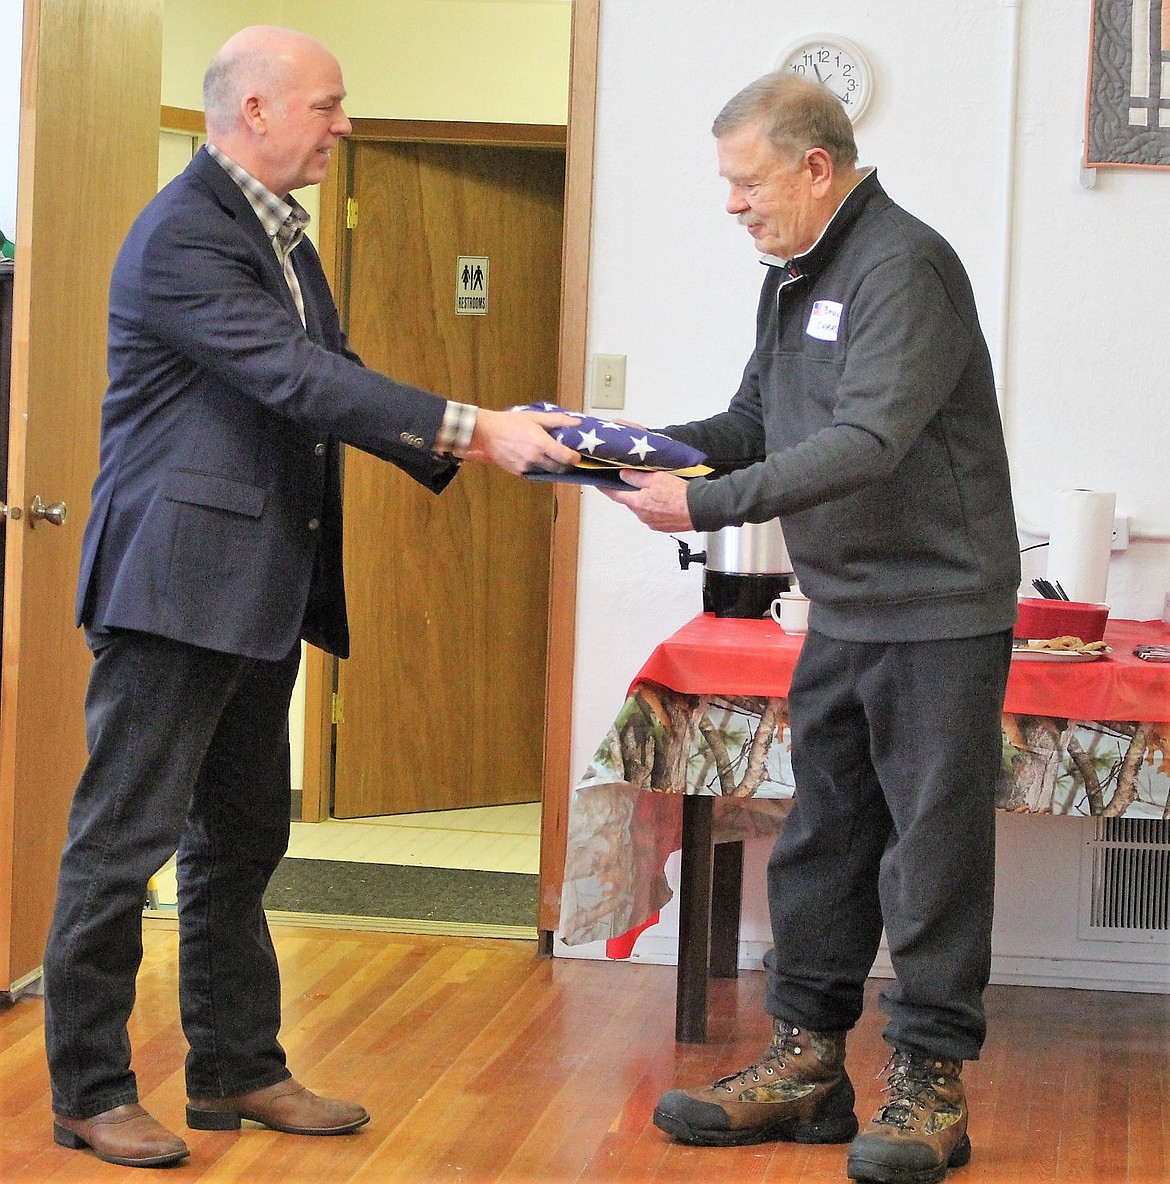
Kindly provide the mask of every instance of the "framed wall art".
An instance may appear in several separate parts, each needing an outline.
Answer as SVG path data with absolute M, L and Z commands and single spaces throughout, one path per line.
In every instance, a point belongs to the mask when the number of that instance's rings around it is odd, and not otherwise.
M 1170 0 L 1093 0 L 1084 165 L 1090 167 L 1170 168 Z

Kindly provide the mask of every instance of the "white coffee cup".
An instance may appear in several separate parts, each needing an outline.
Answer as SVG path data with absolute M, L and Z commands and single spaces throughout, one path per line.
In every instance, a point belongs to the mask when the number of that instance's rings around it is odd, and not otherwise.
M 787 591 L 781 593 L 771 604 L 771 615 L 785 633 L 798 634 L 807 632 L 810 600 L 799 591 Z

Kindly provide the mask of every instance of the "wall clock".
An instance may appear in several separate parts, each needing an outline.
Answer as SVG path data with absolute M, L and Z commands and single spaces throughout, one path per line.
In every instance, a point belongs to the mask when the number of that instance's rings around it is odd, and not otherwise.
M 809 34 L 791 45 L 778 59 L 776 68 L 823 84 L 840 99 L 852 121 L 856 122 L 868 107 L 873 91 L 873 71 L 863 51 L 854 42 L 836 34 Z

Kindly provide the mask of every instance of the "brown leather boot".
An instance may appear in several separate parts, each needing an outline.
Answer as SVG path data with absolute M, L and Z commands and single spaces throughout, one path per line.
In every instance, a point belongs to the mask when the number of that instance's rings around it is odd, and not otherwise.
M 897 1051 L 887 1066 L 886 1099 L 864 1131 L 852 1142 L 846 1171 L 851 1179 L 882 1184 L 935 1184 L 943 1180 L 949 1168 L 965 1165 L 971 1157 L 971 1145 L 967 1134 L 968 1114 L 961 1077 L 962 1061 L 921 1057 Z
M 776 1018 L 773 1023 L 773 1041 L 761 1061 L 716 1082 L 707 1088 L 670 1091 L 661 1098 L 653 1114 L 653 1124 L 683 1143 L 711 1146 L 732 1146 L 779 1140 L 807 1143 L 839 1143 L 851 1140 L 859 1125 L 853 1112 L 854 1090 L 844 1068 L 845 1032 L 808 1032 Z
M 55 1115 L 53 1132 L 55 1143 L 71 1149 L 91 1148 L 99 1159 L 118 1165 L 134 1167 L 162 1167 L 176 1163 L 188 1156 L 189 1151 L 184 1141 L 161 1125 L 139 1103 L 121 1105 L 83 1120 Z
M 290 1077 L 273 1085 L 232 1097 L 189 1100 L 186 1112 L 188 1127 L 201 1130 L 234 1130 L 240 1128 L 241 1120 L 253 1121 L 280 1132 L 307 1135 L 333 1135 L 349 1133 L 366 1124 L 371 1116 L 357 1103 L 318 1096 Z

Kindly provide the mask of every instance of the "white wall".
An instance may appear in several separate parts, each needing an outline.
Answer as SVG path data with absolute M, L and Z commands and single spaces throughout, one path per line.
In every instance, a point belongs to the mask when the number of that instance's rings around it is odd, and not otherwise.
M 890 196 L 949 236 L 971 273 L 1001 387 L 1020 522 L 1041 529 L 1049 523 L 1053 491 L 1070 486 L 1111 489 L 1138 533 L 1170 535 L 1170 488 L 1161 449 L 1165 378 L 1156 352 L 1170 253 L 1164 213 L 1170 197 L 1170 172 L 1098 171 L 1095 189 L 1079 183 L 1090 16 L 1088 0 L 1022 0 L 1019 7 L 997 2 L 891 0 L 878 8 L 864 0 L 840 0 L 814 15 L 769 0 L 602 0 L 589 335 L 589 352 L 628 354 L 626 416 L 653 425 L 708 414 L 726 405 L 750 351 L 760 268 L 747 234 L 725 213 L 709 126 L 716 111 L 740 85 L 768 69 L 787 42 L 815 27 L 850 35 L 868 51 L 877 75 L 877 95 L 857 129 L 862 162 L 875 164 Z M 680 573 L 672 540 L 645 530 L 627 512 L 589 491 L 583 505 L 574 744 L 575 765 L 584 767 L 649 647 L 699 609 L 700 572 Z M 1157 617 L 1170 584 L 1170 544 L 1138 540 L 1112 560 L 1108 592 L 1116 616 Z M 1012 25 L 1019 15 L 1021 51 L 1017 108 L 1010 109 Z M 1030 553 L 1028 575 L 1043 573 L 1043 550 Z M 1013 143 L 1015 174 L 1006 172 Z
M 759 0 L 602 0 L 589 330 L 589 352 L 628 355 L 626 417 L 652 426 L 702 416 L 726 406 L 751 349 L 760 264 L 746 233 L 726 213 L 709 125 L 724 101 L 749 80 L 770 69 L 788 43 L 811 30 L 844 33 L 865 48 L 876 72 L 876 98 L 856 129 L 862 164 L 875 164 L 891 197 L 946 234 L 968 267 L 997 369 L 1021 525 L 1047 527 L 1054 490 L 1072 486 L 1117 490 L 1118 513 L 1132 516 L 1136 532 L 1170 537 L 1170 484 L 1165 477 L 1165 381 L 1157 353 L 1170 250 L 1164 215 L 1170 198 L 1170 172 L 1098 171 L 1092 190 L 1080 180 L 1090 12 L 1090 0 L 937 0 L 838 1 L 818 8 Z M 575 770 L 582 771 L 622 702 L 626 686 L 654 644 L 700 609 L 700 571 L 679 572 L 673 544 L 591 490 L 583 500 L 573 749 Z M 1138 540 L 1110 564 L 1109 597 L 1118 616 L 1157 618 L 1170 583 L 1170 544 Z M 1043 550 L 1027 556 L 1026 577 L 1044 572 Z
M 1085 889 L 1085 851 L 1093 839 L 1094 819 L 1032 815 L 1001 815 L 997 820 L 997 860 L 991 982 L 1002 984 L 1170 993 L 1170 958 L 1164 934 L 1085 930 L 1080 917 L 1081 894 Z M 773 944 L 762 887 L 772 840 L 752 839 L 745 842 L 743 882 L 744 898 L 738 961 L 739 969 L 760 970 L 765 951 Z M 673 965 L 677 957 L 678 895 L 662 908 L 660 921 L 639 935 L 631 961 Z M 557 939 L 555 952 L 558 957 L 603 959 L 604 941 L 569 948 Z M 884 939 L 872 971 L 874 978 L 894 977 Z M 676 890 L 679 876 L 678 853 L 667 862 L 667 880 Z

